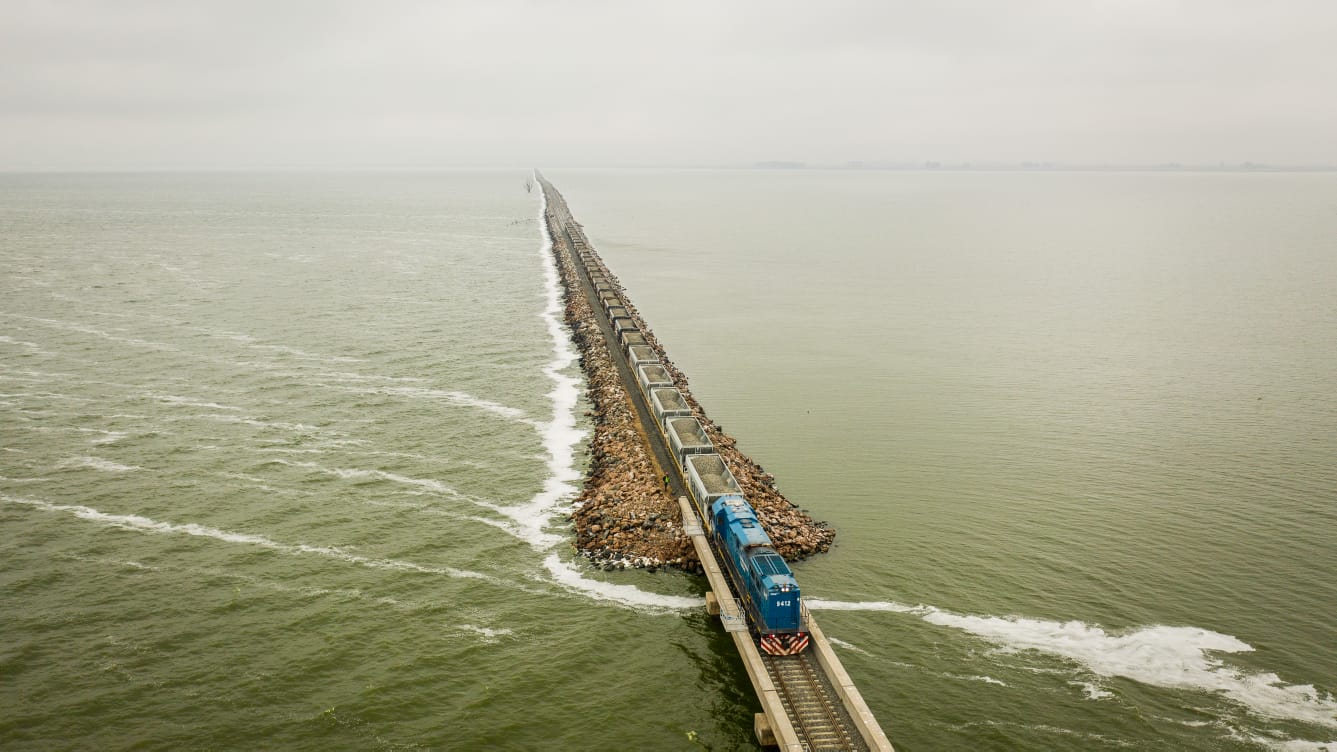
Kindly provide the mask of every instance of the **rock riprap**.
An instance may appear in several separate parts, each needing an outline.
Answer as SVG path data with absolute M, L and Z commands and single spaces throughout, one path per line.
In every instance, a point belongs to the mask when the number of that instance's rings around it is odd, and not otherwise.
M 554 217 L 566 209 L 560 195 L 547 186 L 549 201 L 546 219 L 553 242 L 553 251 L 565 292 L 565 319 L 571 331 L 588 384 L 589 416 L 594 428 L 587 478 L 571 514 L 578 551 L 607 568 L 674 566 L 691 572 L 701 569 L 688 536 L 683 532 L 677 502 L 665 489 L 641 422 L 621 381 L 611 353 L 580 280 L 577 257 Z M 671 362 L 615 278 L 601 264 L 601 271 L 614 285 L 629 314 L 674 381 L 751 504 L 779 553 L 790 562 L 830 549 L 836 531 L 790 503 L 775 487 L 774 478 L 737 448 L 737 442 L 710 420 L 688 389 L 686 376 Z

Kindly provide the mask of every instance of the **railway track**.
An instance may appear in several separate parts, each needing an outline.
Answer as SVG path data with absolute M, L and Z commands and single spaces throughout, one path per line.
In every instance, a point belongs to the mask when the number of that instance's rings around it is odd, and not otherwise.
M 685 531 L 691 536 L 718 603 L 718 615 L 726 631 L 732 635 L 765 713 L 757 714 L 756 731 L 763 745 L 777 745 L 786 752 L 838 750 L 894 750 L 809 614 L 803 613 L 813 633 L 813 646 L 799 655 L 774 656 L 763 653 L 747 626 L 747 619 L 732 583 L 718 565 L 720 553 L 700 527 L 697 511 L 686 495 L 686 482 L 663 436 L 656 430 L 644 431 L 651 453 L 669 481 L 669 491 L 679 499 Z M 553 239 L 573 260 L 582 293 L 590 300 L 596 323 L 608 343 L 611 357 L 643 427 L 656 425 L 651 406 L 639 386 L 621 341 L 608 312 L 597 302 L 610 293 L 605 270 L 557 191 L 539 176 L 545 194 L 554 200 L 549 208 L 555 220 Z M 625 297 L 619 297 L 615 304 L 625 306 Z M 621 289 L 612 288 L 617 296 L 625 296 Z
M 841 706 L 811 651 L 793 656 L 774 656 L 762 654 L 761 659 L 780 697 L 783 706 L 805 749 L 814 752 L 829 750 L 868 750 L 867 746 L 853 728 L 853 723 Z

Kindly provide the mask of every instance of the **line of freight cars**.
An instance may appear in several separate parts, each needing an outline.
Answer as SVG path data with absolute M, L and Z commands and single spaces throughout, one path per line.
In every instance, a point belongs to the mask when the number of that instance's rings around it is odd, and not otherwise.
M 589 277 L 654 417 L 688 486 L 693 501 L 740 595 L 761 651 L 773 655 L 794 655 L 806 649 L 810 640 L 796 579 L 760 524 L 753 509 L 684 398 L 629 313 L 597 255 L 591 251 L 580 227 L 573 222 L 562 223 Z

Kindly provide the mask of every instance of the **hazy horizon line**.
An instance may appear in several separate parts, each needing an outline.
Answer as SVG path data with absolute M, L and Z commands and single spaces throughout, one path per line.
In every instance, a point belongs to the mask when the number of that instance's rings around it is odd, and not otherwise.
M 0 174 L 136 174 L 159 173 L 263 173 L 382 172 L 439 172 L 473 170 L 484 171 L 549 169 L 564 170 L 670 170 L 847 171 L 962 172 L 1337 172 L 1337 164 L 1272 164 L 1247 161 L 1206 163 L 1183 162 L 1125 163 L 1039 161 L 929 160 L 914 161 L 850 160 L 843 162 L 810 162 L 799 160 L 766 160 L 746 163 L 657 164 L 651 163 L 607 165 L 538 165 L 467 163 L 432 165 L 380 164 L 312 164 L 304 165 L 262 164 L 231 166 L 223 165 L 19 166 L 0 166 Z

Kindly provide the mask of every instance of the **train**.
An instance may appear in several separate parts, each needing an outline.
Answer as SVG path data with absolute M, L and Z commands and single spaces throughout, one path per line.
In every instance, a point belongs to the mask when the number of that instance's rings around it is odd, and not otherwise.
M 799 584 L 784 559 L 775 550 L 772 542 L 723 459 L 715 450 L 697 419 L 690 416 L 673 416 L 682 394 L 674 387 L 648 387 L 642 381 L 642 390 L 652 393 L 651 405 L 658 425 L 667 438 L 671 453 L 687 480 L 688 491 L 721 562 L 730 575 L 762 652 L 781 656 L 802 653 L 810 643 Z
M 599 258 L 594 254 L 577 223 L 562 221 L 601 307 L 638 382 L 638 386 L 687 485 L 689 495 L 718 556 L 733 581 L 759 649 L 766 654 L 782 656 L 800 654 L 810 646 L 810 635 L 798 582 L 756 517 L 756 513 L 665 367 L 640 330 Z

